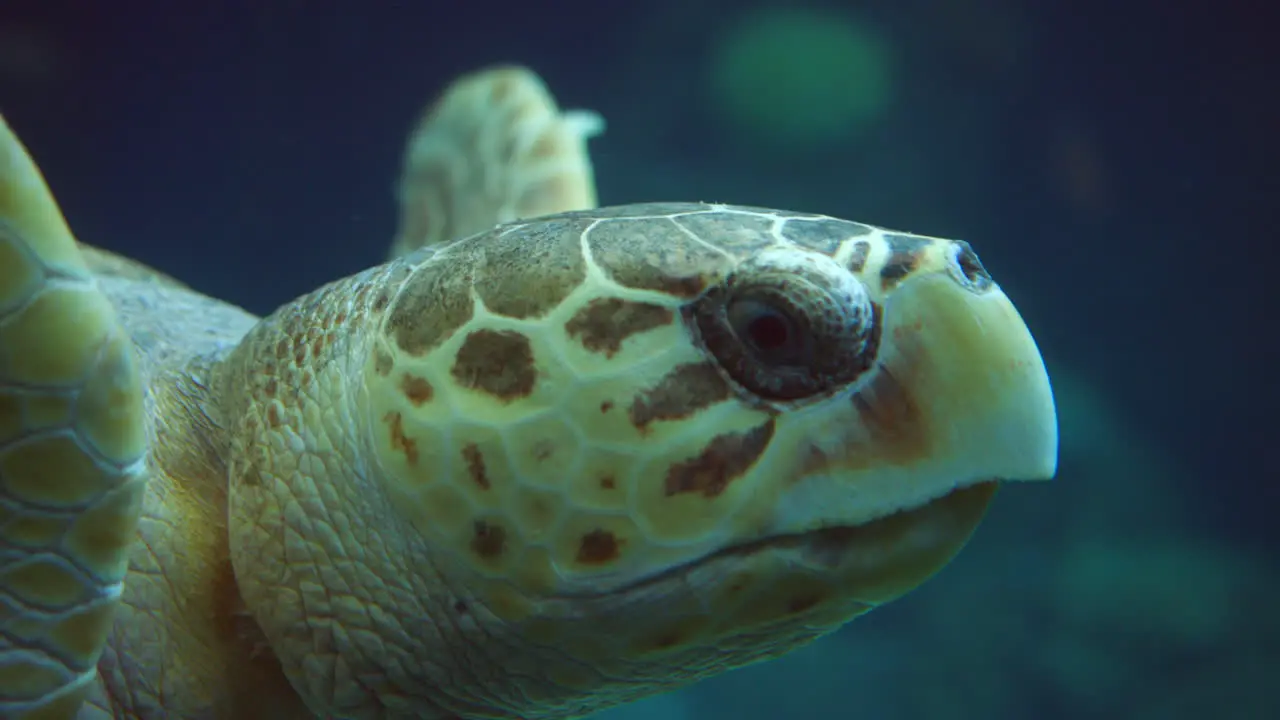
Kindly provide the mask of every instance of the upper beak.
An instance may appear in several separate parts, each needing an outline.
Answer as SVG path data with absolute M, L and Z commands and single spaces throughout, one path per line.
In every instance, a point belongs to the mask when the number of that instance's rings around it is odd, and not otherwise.
M 1054 399 L 1046 368 L 1033 337 L 1013 304 L 996 285 L 978 293 L 965 288 L 940 272 L 911 279 L 889 298 L 885 313 L 892 336 L 884 362 L 891 369 L 897 365 L 921 410 L 935 455 L 947 458 L 950 464 L 970 467 L 977 477 L 1006 480 L 1046 480 L 1055 476 L 1058 456 L 1058 427 Z
M 877 363 L 849 398 L 832 398 L 844 420 L 833 421 L 829 410 L 798 421 L 789 430 L 796 433 L 800 476 L 807 478 L 803 501 L 787 502 L 777 509 L 779 524 L 792 529 L 861 523 L 920 506 L 960 488 L 994 480 L 1045 480 L 1055 475 L 1058 455 L 1058 425 L 1050 382 L 1036 343 L 1012 303 L 994 283 L 979 291 L 963 286 L 948 272 L 937 270 L 907 277 L 884 298 L 883 327 Z

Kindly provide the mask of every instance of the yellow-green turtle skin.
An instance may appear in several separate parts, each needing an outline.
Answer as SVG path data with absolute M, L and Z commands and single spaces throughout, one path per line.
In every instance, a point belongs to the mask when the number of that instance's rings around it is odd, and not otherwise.
M 1027 327 L 967 244 L 807 214 L 723 205 L 667 203 L 595 208 L 582 117 L 559 112 L 531 72 L 508 67 L 464 78 L 414 132 L 402 181 L 402 222 L 390 262 L 324 286 L 260 320 L 122 259 L 85 249 L 83 256 L 133 340 L 144 380 L 150 476 L 121 606 L 81 718 L 376 718 L 566 720 L 790 651 L 921 584 L 964 546 L 1002 480 L 1049 478 L 1056 468 L 1057 429 L 1049 378 Z M 468 205 L 467 162 L 493 175 L 494 197 Z M 560 150 L 540 154 L 536 136 L 492 150 L 518 128 L 560 137 Z M 517 97 L 542 98 L 497 124 L 493 113 Z M 557 214 L 497 222 L 523 202 Z M 450 98 L 475 104 L 455 116 Z M 461 238 L 457 228 L 493 227 Z
M 96 681 L 96 668 L 114 618 L 137 525 L 146 478 L 147 433 L 140 374 L 128 338 L 107 298 L 100 292 L 40 174 L 6 123 L 0 118 L 0 544 L 0 718 L 71 718 Z

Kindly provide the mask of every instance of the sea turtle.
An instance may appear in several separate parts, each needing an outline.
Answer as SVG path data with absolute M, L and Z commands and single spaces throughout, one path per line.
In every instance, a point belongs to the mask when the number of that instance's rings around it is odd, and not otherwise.
M 452 85 L 411 135 L 401 188 L 403 219 L 391 261 L 322 287 L 260 319 L 135 262 L 75 241 L 34 163 L 5 123 L 0 126 L 0 716 L 7 718 L 571 718 L 792 650 L 920 584 L 965 544 L 1001 480 L 1050 478 L 1056 469 L 1056 419 L 1048 378 L 1031 334 L 968 244 L 803 213 L 713 204 L 657 203 L 597 208 L 585 145 L 594 116 L 561 111 L 531 70 L 507 66 L 479 71 Z

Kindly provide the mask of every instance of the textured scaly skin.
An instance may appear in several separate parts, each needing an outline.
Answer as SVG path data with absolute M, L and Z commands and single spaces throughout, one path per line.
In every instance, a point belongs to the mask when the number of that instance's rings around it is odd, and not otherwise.
M 310 709 L 321 717 L 572 718 L 789 651 L 920 584 L 959 550 L 983 514 L 998 478 L 1051 475 L 1056 436 L 1044 366 L 1017 314 L 962 242 L 901 234 L 823 217 L 706 205 L 656 205 L 613 208 L 514 224 L 461 242 L 431 247 L 327 287 L 282 309 L 255 327 L 230 357 L 222 392 L 231 398 L 231 553 L 244 599 Z M 748 280 L 811 270 L 813 278 L 864 291 L 884 315 L 877 364 L 855 382 L 812 398 L 769 402 L 732 388 L 691 333 L 690 317 L 731 273 Z
M 958 551 L 984 512 L 997 478 L 1041 478 L 1052 474 L 1057 430 L 1044 365 L 1017 313 L 964 245 L 815 216 L 703 205 L 627 207 L 515 224 L 451 244 L 411 216 L 430 203 L 407 203 L 399 251 L 424 248 L 291 302 L 262 321 L 113 256 L 87 255 L 140 354 L 154 467 L 123 603 L 84 718 L 569 718 L 788 651 L 919 584 Z M 726 370 L 742 350 L 719 331 L 732 282 L 774 287 L 779 277 L 806 280 L 783 291 L 802 320 L 825 328 L 820 386 L 781 400 Z M 451 163 L 428 153 L 423 165 Z
M 72 718 L 95 679 L 95 668 L 113 622 L 146 482 L 147 435 L 139 372 L 129 343 L 107 299 L 100 292 L 40 174 L 6 123 L 0 118 L 0 665 L 0 717 L 19 719 Z

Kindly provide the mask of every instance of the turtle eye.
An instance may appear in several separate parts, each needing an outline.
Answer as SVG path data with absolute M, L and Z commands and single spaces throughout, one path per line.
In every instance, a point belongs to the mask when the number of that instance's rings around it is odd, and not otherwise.
M 743 298 L 730 301 L 726 308 L 727 321 L 734 333 L 761 362 L 775 366 L 803 366 L 808 362 L 812 344 L 807 333 L 791 315 L 789 310 L 762 299 Z
M 875 363 L 880 337 L 880 311 L 858 279 L 826 258 L 810 258 L 792 253 L 775 257 L 766 255 L 743 262 L 722 284 L 692 303 L 685 311 L 706 351 L 742 389 L 764 400 L 795 401 L 825 396 L 850 384 Z

